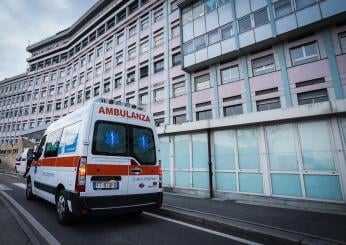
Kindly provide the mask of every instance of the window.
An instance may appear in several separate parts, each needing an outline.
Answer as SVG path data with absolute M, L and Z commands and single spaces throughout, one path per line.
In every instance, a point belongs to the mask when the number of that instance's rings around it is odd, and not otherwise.
M 104 68 L 106 72 L 111 70 L 111 60 L 107 61 L 105 64 L 105 68 Z
M 276 18 L 278 18 L 286 15 L 291 13 L 293 11 L 291 3 L 291 0 L 279 0 L 279 1 L 274 3 L 274 10 Z
M 257 109 L 257 111 L 261 111 L 275 109 L 281 108 L 280 98 L 278 96 L 277 98 L 273 98 L 267 99 L 256 101 Z
M 89 100 L 91 96 L 91 91 L 89 90 L 91 89 L 85 91 L 85 100 Z
M 184 114 L 182 115 L 173 116 L 173 124 L 181 124 L 185 122 L 186 122 L 186 115 Z
M 267 10 L 267 8 L 263 8 L 265 9 L 262 9 L 254 13 L 254 21 L 255 27 L 266 23 L 269 21 Z
M 223 108 L 224 116 L 224 117 L 236 115 L 243 114 L 243 109 L 242 104 L 238 104 L 238 105 L 227 106 Z
M 218 0 L 219 7 L 220 6 L 222 6 L 223 5 L 231 2 L 231 0 Z
M 51 102 L 47 104 L 47 112 L 50 112 L 52 109 L 52 102 Z
M 342 52 L 342 53 L 346 53 L 346 32 L 341 33 L 339 35 L 339 39 Z
M 67 108 L 68 106 L 68 99 L 64 100 L 64 108 Z
M 185 24 L 191 21 L 192 21 L 193 17 L 192 16 L 192 8 L 190 7 L 188 8 L 184 8 L 182 12 L 182 23 Z
M 205 11 L 208 12 L 209 12 L 215 9 L 216 7 L 216 0 L 206 0 L 205 3 Z
M 170 6 L 171 4 L 171 12 L 175 11 L 177 8 L 178 10 L 177 1 L 178 0 L 171 2 Z
M 298 93 L 297 96 L 298 100 L 298 104 L 301 105 L 317 103 L 329 100 L 328 95 L 327 89 L 320 89 L 322 90 L 317 90 L 313 91 Z
M 143 93 L 145 94 L 140 94 L 139 97 L 139 104 L 142 105 L 146 105 L 148 102 L 148 93 Z
M 100 155 L 121 156 L 121 155 L 128 156 L 135 158 L 141 165 L 156 165 L 156 154 L 155 143 L 153 133 L 151 129 L 146 128 L 137 126 L 127 125 L 111 122 L 101 121 L 97 121 L 95 125 L 95 129 L 93 137 L 92 146 L 92 154 L 96 155 Z
M 89 63 L 93 61 L 94 57 L 94 53 L 90 53 L 88 56 L 88 61 Z
M 217 28 L 216 30 L 214 30 L 208 33 L 208 45 L 211 45 L 219 41 L 219 33 Z
M 137 10 L 138 8 L 138 0 L 134 1 L 134 2 L 130 4 L 128 8 L 129 8 L 129 14 L 131 14 Z
M 71 106 L 74 105 L 75 101 L 75 97 L 73 94 L 70 99 L 70 104 Z
M 199 91 L 205 89 L 210 88 L 210 81 L 209 74 L 207 74 L 202 76 L 196 77 L 194 78 L 195 84 L 195 91 Z
M 103 89 L 104 93 L 106 93 L 110 91 L 110 82 L 108 82 L 104 84 L 104 88 Z
M 96 51 L 96 57 L 100 57 L 102 54 L 102 47 L 99 47 Z
M 63 86 L 62 85 L 58 87 L 57 90 L 57 94 L 61 94 L 63 91 Z
M 221 70 L 221 76 L 222 84 L 225 84 L 239 79 L 239 68 L 237 64 L 236 66 L 234 66 Z
M 116 64 L 118 65 L 122 63 L 123 61 L 123 54 L 120 54 L 116 56 Z
M 87 76 L 86 79 L 87 81 L 92 79 L 92 71 L 91 70 L 87 72 Z
M 112 40 L 108 40 L 106 44 L 106 51 L 108 51 L 112 50 Z
M 119 78 L 115 78 L 115 82 L 114 85 L 116 89 L 118 87 L 121 86 L 121 77 L 117 77 Z
M 135 35 L 136 33 L 136 26 L 133 26 L 129 28 L 129 37 L 131 37 Z
M 140 78 L 143 78 L 148 76 L 148 66 L 147 65 L 145 66 L 140 68 Z
M 180 35 L 180 27 L 181 26 L 177 25 L 171 28 L 171 38 L 174 38 Z
M 85 63 L 85 58 L 82 58 L 80 62 L 81 62 L 81 67 L 83 67 L 84 66 L 86 62 Z
M 196 38 L 195 39 L 195 47 L 196 51 L 202 49 L 206 47 L 206 40 L 205 35 L 201 35 L 203 36 L 200 36 Z
M 135 97 L 134 96 L 126 98 L 126 103 L 131 104 L 135 104 Z
M 55 110 L 56 108 L 56 110 L 60 110 L 61 108 L 61 102 L 56 102 Z
M 117 14 L 117 18 L 118 22 L 119 22 L 126 18 L 126 9 L 123 10 Z
M 149 50 L 149 46 L 148 41 L 143 42 L 140 46 L 140 52 L 143 53 L 148 51 Z
M 189 41 L 189 42 L 184 43 L 183 47 L 184 53 L 185 55 L 193 52 L 193 41 Z
M 161 88 L 154 90 L 154 101 L 156 102 L 164 99 L 164 88 Z
M 172 65 L 173 67 L 181 64 L 181 53 L 175 53 L 177 54 L 173 54 L 172 57 Z
M 122 33 L 118 35 L 117 38 L 117 44 L 119 44 L 123 42 L 124 40 L 124 34 Z
M 178 82 L 180 83 L 173 84 L 173 95 L 174 97 L 179 96 L 185 94 L 185 82 Z
M 233 31 L 232 24 L 228 24 L 222 27 L 221 28 L 221 39 L 224 40 L 230 38 L 232 35 L 233 37 Z
M 154 120 L 156 128 L 157 127 L 159 127 L 163 125 L 164 123 L 164 118 L 158 118 L 154 119 Z
M 77 97 L 77 103 L 81 103 L 82 101 L 82 91 L 79 91 Z
M 250 15 L 248 15 L 238 20 L 239 32 L 244 32 L 251 29 L 251 22 Z
M 294 85 L 296 85 L 296 88 L 308 86 L 317 84 L 324 83 L 325 81 L 325 79 L 323 78 L 319 78 L 317 79 L 310 80 L 299 82 L 298 82 Z
M 193 18 L 195 19 L 199 17 L 204 15 L 204 10 L 203 1 L 198 1 L 198 2 L 194 4 L 193 9 Z
M 308 6 L 313 4 L 316 3 L 316 0 L 295 0 L 296 6 L 297 9 L 301 9 Z
M 149 19 L 147 18 L 141 21 L 141 30 L 144 30 L 148 28 L 149 24 Z
M 196 112 L 196 119 L 197 121 L 209 119 L 212 119 L 212 110 L 204 110 L 206 111 L 202 111 Z
M 44 153 L 44 157 L 55 157 L 58 155 L 58 151 L 60 143 L 61 133 L 62 135 L 62 129 L 60 129 L 48 134 L 46 138 L 45 137 L 41 140 L 46 140 L 45 148 Z M 43 143 L 41 141 L 40 145 L 45 143 Z
M 298 65 L 314 61 L 319 59 L 318 54 L 318 50 L 317 43 L 315 42 L 306 44 L 303 45 L 298 47 L 292 48 L 290 50 L 291 57 L 293 65 Z
M 155 23 L 159 21 L 163 18 L 163 10 L 162 9 L 154 13 L 154 21 Z
M 101 74 L 101 65 L 100 65 L 96 67 L 95 72 L 96 77 L 97 76 Z
M 128 50 L 128 59 L 131 59 L 136 57 L 136 48 L 134 47 Z
M 164 61 L 162 60 L 160 60 L 154 63 L 154 72 L 157 73 L 164 70 Z
M 275 70 L 274 59 L 273 55 L 269 55 L 264 57 L 263 57 L 252 60 L 252 64 L 253 72 L 254 76 L 265 74 L 271 72 Z
M 154 47 L 155 47 L 163 43 L 163 33 L 160 34 L 155 36 L 154 39 Z
M 135 81 L 135 71 L 132 71 L 128 73 L 127 76 L 127 83 L 130 83 Z

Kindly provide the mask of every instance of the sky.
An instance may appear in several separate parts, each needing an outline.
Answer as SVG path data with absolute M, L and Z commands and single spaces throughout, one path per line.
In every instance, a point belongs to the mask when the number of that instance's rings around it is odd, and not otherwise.
M 29 43 L 32 44 L 56 34 L 56 33 L 69 27 L 91 7 L 98 0 L 0 0 L 0 80 L 24 73 L 27 67 L 26 59 L 31 55 L 25 50 Z

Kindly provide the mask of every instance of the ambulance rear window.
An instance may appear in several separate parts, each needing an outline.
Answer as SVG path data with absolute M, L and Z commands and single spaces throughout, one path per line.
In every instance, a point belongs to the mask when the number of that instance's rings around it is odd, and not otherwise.
M 96 121 L 92 146 L 92 154 L 97 155 L 120 156 L 126 156 L 135 158 L 141 165 L 156 165 L 156 155 L 154 135 L 152 129 L 138 126 L 105 121 Z
M 98 121 L 95 125 L 95 129 L 93 141 L 92 153 L 96 155 L 125 155 L 127 152 L 127 142 L 126 125 L 109 122 L 102 121 Z

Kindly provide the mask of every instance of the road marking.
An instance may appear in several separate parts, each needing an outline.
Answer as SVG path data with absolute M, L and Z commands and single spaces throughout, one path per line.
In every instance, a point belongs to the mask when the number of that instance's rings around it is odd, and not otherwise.
M 7 186 L 3 184 L 0 184 L 0 191 L 4 191 L 13 190 Z
M 26 184 L 22 183 L 11 183 L 14 185 L 20 188 L 25 189 L 26 189 Z
M 22 179 L 24 178 L 13 174 L 1 173 L 0 174 L 3 175 L 4 175 L 16 178 L 21 179 Z
M 37 221 L 34 217 L 17 202 L 9 195 L 5 192 L 4 191 L 0 191 L 1 194 L 18 210 L 26 219 L 36 230 L 42 237 L 42 238 L 46 240 L 48 244 L 53 245 L 61 245 L 59 241 L 56 240 L 54 236 Z
M 215 235 L 219 236 L 236 241 L 246 244 L 255 245 L 260 244 L 258 243 L 244 239 L 227 234 L 220 232 L 212 230 L 194 225 L 184 222 L 176 220 L 158 215 L 146 212 L 144 212 L 144 214 L 155 218 L 160 219 L 167 221 L 185 226 L 198 230 L 202 231 Z

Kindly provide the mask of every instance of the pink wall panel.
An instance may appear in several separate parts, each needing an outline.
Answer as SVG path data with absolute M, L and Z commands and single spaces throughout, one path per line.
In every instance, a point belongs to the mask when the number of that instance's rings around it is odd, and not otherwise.
M 237 96 L 235 95 L 243 94 L 244 88 L 243 84 L 243 80 L 241 80 L 239 81 L 230 83 L 219 86 L 219 88 L 218 90 L 220 99 L 232 96 Z
M 251 91 L 256 91 L 270 88 L 274 87 L 281 86 L 282 82 L 280 71 L 275 71 L 277 72 L 273 72 L 263 75 L 257 76 L 250 78 L 250 87 Z
M 330 73 L 327 59 L 323 59 L 318 61 L 309 63 L 302 65 L 296 66 L 288 69 L 289 83 L 294 83 L 302 81 L 310 80 L 318 78 L 330 76 Z

